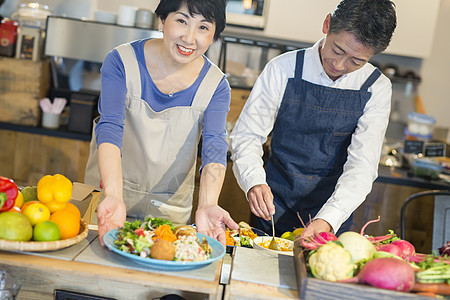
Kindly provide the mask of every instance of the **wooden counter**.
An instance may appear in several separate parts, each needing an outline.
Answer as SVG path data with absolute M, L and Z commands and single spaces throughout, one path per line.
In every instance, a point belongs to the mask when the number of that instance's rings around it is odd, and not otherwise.
M 161 297 L 168 294 L 176 294 L 188 299 L 222 299 L 223 291 L 223 286 L 219 283 L 221 267 L 221 261 L 217 263 L 212 275 L 213 281 L 189 277 L 185 271 L 180 271 L 179 275 L 175 272 L 169 274 L 162 272 L 152 272 L 150 269 L 146 271 L 76 261 L 76 257 L 81 254 L 75 254 L 73 259 L 69 260 L 52 257 L 47 257 L 50 253 L 45 256 L 22 253 L 0 251 L 0 268 L 22 282 L 22 286 L 17 299 L 54 299 L 55 290 L 59 290 L 79 292 L 100 297 L 109 297 L 115 299 L 151 299 Z M 113 254 L 104 248 L 97 254 L 101 256 Z M 99 243 L 96 238 L 89 246 L 80 253 L 84 253 L 93 243 Z

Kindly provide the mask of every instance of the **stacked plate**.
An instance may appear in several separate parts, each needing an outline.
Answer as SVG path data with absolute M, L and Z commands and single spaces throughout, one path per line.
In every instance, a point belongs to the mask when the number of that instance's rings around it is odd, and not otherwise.
M 101 22 L 114 24 L 116 23 L 117 15 L 113 13 L 104 11 L 100 11 L 98 10 L 94 12 L 94 17 L 96 21 Z

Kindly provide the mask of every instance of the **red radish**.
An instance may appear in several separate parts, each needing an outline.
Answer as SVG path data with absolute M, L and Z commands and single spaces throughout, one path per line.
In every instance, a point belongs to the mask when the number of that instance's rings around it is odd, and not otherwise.
M 380 221 L 380 217 L 379 215 L 377 219 L 368 221 L 362 228 L 360 234 L 363 235 L 364 235 L 364 232 L 367 226 L 372 223 L 378 222 Z
M 413 289 L 415 282 L 415 274 L 413 269 L 410 264 L 402 260 L 388 257 L 389 258 L 375 258 L 366 263 L 357 276 L 341 281 L 342 282 L 346 282 L 366 284 L 380 288 L 408 292 Z
M 402 257 L 402 249 L 398 246 L 394 244 L 390 243 L 392 244 L 383 244 L 375 246 L 376 250 L 379 251 L 384 251 L 393 254 L 397 256 Z
M 409 242 L 405 240 L 396 240 L 391 243 L 391 245 L 395 245 L 399 247 L 400 248 L 402 252 L 401 257 L 404 258 L 408 256 L 414 256 L 415 254 L 415 249 L 413 245 Z
M 310 238 L 301 238 L 301 243 L 304 248 L 309 248 L 307 249 L 313 250 L 324 244 L 325 244 L 330 241 L 336 241 L 337 237 L 333 234 L 329 232 L 320 232 L 320 233 Z
M 388 235 L 373 237 L 367 237 L 368 240 L 373 244 L 377 244 L 384 241 L 388 240 L 397 235 L 394 234 L 388 234 Z M 380 217 L 379 215 L 377 219 L 368 221 L 362 228 L 360 234 L 364 236 L 365 233 L 364 232 L 367 226 L 372 223 L 378 222 L 380 221 Z

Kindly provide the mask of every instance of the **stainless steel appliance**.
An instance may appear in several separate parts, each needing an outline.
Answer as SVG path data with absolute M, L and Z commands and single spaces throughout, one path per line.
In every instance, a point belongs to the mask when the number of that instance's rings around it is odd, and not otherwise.
M 267 18 L 267 13 L 269 5 L 269 0 L 228 0 L 226 8 L 227 16 L 227 24 L 248 27 L 263 29 Z

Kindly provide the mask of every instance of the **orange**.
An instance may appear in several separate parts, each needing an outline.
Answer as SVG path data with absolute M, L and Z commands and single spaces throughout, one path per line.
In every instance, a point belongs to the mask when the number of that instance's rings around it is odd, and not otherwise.
M 51 213 L 64 209 L 66 207 L 66 203 L 56 202 L 57 201 L 54 201 L 50 202 L 44 204 L 47 206 Z
M 77 236 L 79 232 L 80 228 L 80 220 L 74 213 L 63 210 L 52 213 L 49 220 L 55 222 L 58 226 L 60 230 L 61 234 L 61 239 L 68 239 Z
M 44 204 L 40 203 L 33 203 L 25 208 L 25 210 L 23 210 L 23 215 L 25 215 L 30 221 L 33 226 L 39 223 L 50 219 L 50 212 L 49 210 Z
M 77 206 L 76 206 L 72 203 L 68 202 L 63 210 L 66 211 L 68 211 L 75 214 L 79 220 L 80 218 L 81 220 L 81 215 L 80 211 Z
M 56 223 L 49 220 L 42 222 L 36 224 L 33 229 L 33 240 L 36 241 L 55 241 L 60 239 L 61 233 L 60 235 L 60 230 L 57 224 Z
M 12 208 L 7 211 L 13 212 L 17 212 L 21 213 L 21 209 L 19 207 L 13 206 Z
M 24 200 L 22 193 L 19 191 L 18 190 L 18 194 L 15 200 L 15 202 L 14 206 L 20 208 L 22 207 Z
M 22 212 L 30 205 L 36 203 L 40 203 L 39 201 L 35 200 L 31 201 L 29 201 L 23 204 L 21 208 Z

